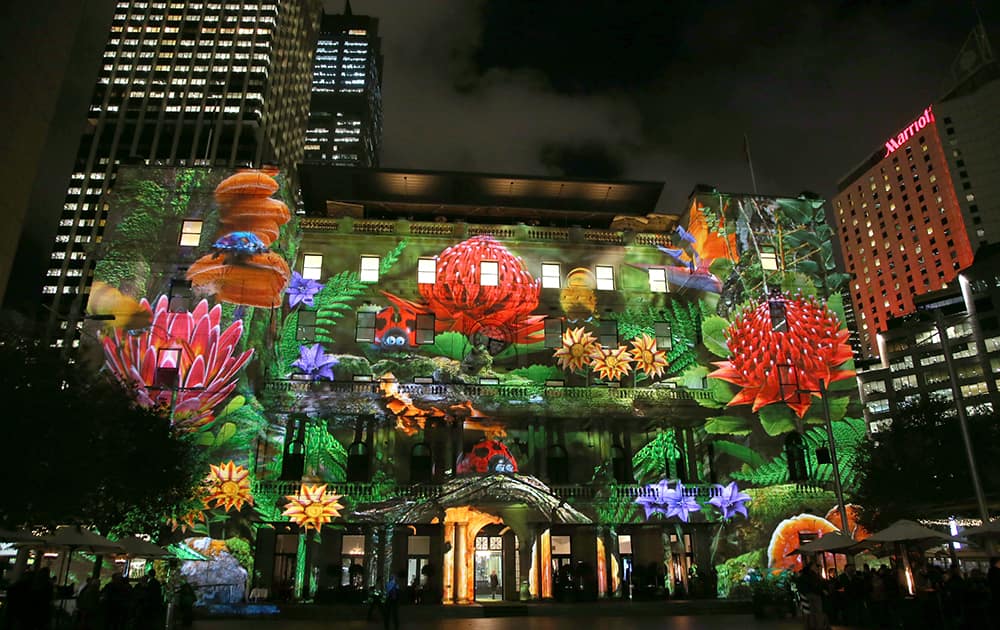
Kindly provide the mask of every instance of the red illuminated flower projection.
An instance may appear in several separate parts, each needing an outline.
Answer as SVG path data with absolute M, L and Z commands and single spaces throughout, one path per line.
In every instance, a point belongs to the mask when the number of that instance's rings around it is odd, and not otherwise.
M 156 303 L 150 328 L 134 336 L 118 329 L 102 338 L 108 368 L 122 384 L 134 391 L 138 401 L 143 407 L 157 407 L 169 411 L 172 406 L 174 427 L 186 431 L 194 431 L 214 421 L 213 410 L 230 396 L 237 385 L 237 375 L 253 355 L 253 348 L 236 355 L 236 348 L 242 334 L 242 321 L 237 320 L 224 330 L 220 327 L 221 305 L 210 308 L 205 300 L 200 301 L 194 311 L 173 313 L 168 311 L 168 297 L 160 296 Z M 156 367 L 177 368 L 177 388 L 155 386 Z M 150 309 L 148 302 L 144 298 L 140 303 Z
M 514 343 L 528 343 L 541 340 L 544 316 L 530 316 L 538 305 L 540 282 L 532 277 L 522 261 L 491 236 L 481 234 L 445 249 L 437 258 L 437 282 L 430 284 L 419 284 L 419 290 L 430 311 L 434 313 L 439 331 L 454 330 L 470 336 L 481 333 L 488 337 Z M 484 261 L 497 263 L 497 286 L 483 286 L 481 279 L 481 265 Z
M 631 371 L 631 364 L 634 358 L 625 345 L 614 348 L 606 348 L 599 346 L 592 351 L 590 358 L 591 367 L 603 380 L 617 380 Z
M 768 299 L 783 303 L 787 325 L 787 331 L 774 331 L 768 301 L 746 309 L 726 330 L 730 360 L 714 363 L 719 368 L 708 375 L 729 382 L 744 388 L 727 404 L 731 405 L 752 404 L 754 412 L 771 403 L 785 402 L 801 419 L 811 405 L 811 396 L 818 396 L 820 379 L 827 384 L 855 376 L 854 370 L 836 368 L 852 358 L 847 329 L 842 327 L 838 317 L 817 300 L 801 296 L 791 297 L 781 294 Z

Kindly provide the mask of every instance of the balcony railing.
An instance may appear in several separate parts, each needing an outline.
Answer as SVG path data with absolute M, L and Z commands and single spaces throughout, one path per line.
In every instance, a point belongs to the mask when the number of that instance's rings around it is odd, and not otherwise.
M 372 503 L 392 498 L 419 499 L 435 499 L 442 494 L 442 486 L 435 484 L 417 484 L 411 485 L 388 483 L 354 483 L 344 482 L 327 484 L 328 491 L 344 496 L 358 503 Z M 599 491 L 595 486 L 575 484 L 550 485 L 550 489 L 555 495 L 572 502 L 593 502 Z M 301 481 L 255 481 L 253 485 L 254 492 L 274 496 L 293 496 L 299 493 Z M 654 495 L 655 491 L 647 486 L 635 484 L 610 485 L 610 498 L 633 500 L 642 497 Z M 684 485 L 684 496 L 700 498 L 709 498 L 717 495 L 720 490 L 718 486 L 707 484 Z
M 611 230 L 530 226 L 522 224 L 512 225 L 472 224 L 461 222 L 428 222 L 316 217 L 310 217 L 301 219 L 301 227 L 307 231 L 365 234 L 385 234 L 465 238 L 480 235 L 491 235 L 500 239 L 514 239 L 530 241 L 557 241 L 587 243 L 600 243 L 618 245 L 629 243 L 637 245 L 653 247 L 670 242 L 670 235 L 662 233 L 639 233 Z

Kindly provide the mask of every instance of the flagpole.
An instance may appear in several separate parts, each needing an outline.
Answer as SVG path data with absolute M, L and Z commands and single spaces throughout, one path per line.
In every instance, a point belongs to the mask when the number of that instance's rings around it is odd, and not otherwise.
M 747 134 L 744 134 L 744 145 L 746 157 L 748 164 L 752 182 L 753 190 L 754 194 L 758 194 L 758 190 L 751 157 L 750 148 L 749 142 Z

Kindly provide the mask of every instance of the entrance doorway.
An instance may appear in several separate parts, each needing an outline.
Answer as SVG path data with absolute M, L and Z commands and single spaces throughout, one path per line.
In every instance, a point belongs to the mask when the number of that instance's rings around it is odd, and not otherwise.
M 503 600 L 503 537 L 497 532 L 493 532 L 494 527 L 486 527 L 475 539 L 474 585 L 475 591 L 475 600 L 482 602 Z

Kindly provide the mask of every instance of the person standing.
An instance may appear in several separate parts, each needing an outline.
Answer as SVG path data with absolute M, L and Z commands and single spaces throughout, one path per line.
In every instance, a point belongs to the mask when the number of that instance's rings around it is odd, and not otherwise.
M 386 585 L 384 596 L 383 609 L 383 625 L 385 630 L 390 630 L 390 625 L 394 630 L 398 630 L 400 626 L 399 617 L 399 602 L 401 594 L 400 582 L 397 580 L 397 576 L 393 573 L 390 577 Z M 401 579 L 405 579 L 404 575 Z
M 492 597 L 495 601 L 499 585 L 499 579 L 496 570 L 493 570 L 489 577 L 490 586 Z

